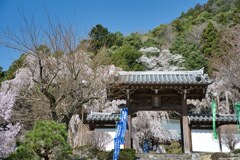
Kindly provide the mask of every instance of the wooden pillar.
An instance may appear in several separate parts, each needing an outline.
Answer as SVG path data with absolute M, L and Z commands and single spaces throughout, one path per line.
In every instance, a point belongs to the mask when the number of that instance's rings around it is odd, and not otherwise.
M 182 107 L 181 124 L 182 131 L 181 135 L 182 133 L 183 151 L 185 153 L 190 153 L 191 151 L 191 131 L 189 126 L 189 122 L 187 109 L 187 105 L 186 100 L 187 102 L 186 96 L 187 92 L 185 89 L 182 97 Z
M 221 135 L 221 131 L 220 126 L 217 131 L 218 131 L 218 136 L 219 144 L 220 152 L 222 152 L 222 146 Z
M 128 119 L 127 130 L 125 136 L 125 148 L 132 148 L 132 114 L 129 103 L 130 99 L 130 91 L 131 90 L 127 89 L 127 101 L 126 105 L 128 108 Z
M 133 147 L 132 144 L 132 116 L 130 113 L 128 116 L 128 126 L 125 137 L 125 148 L 132 148 Z

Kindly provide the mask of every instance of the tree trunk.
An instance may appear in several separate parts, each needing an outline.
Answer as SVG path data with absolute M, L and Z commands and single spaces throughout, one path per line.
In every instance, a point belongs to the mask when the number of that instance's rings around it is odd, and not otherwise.
M 56 98 L 50 93 L 45 89 L 42 89 L 42 92 L 46 97 L 49 101 L 50 103 L 51 117 L 53 120 L 57 122 L 58 121 L 58 117 L 57 113 L 55 109 L 57 104 L 56 103 Z
M 51 117 L 53 120 L 57 122 L 58 120 L 58 116 L 56 112 L 55 107 L 53 109 L 51 106 Z

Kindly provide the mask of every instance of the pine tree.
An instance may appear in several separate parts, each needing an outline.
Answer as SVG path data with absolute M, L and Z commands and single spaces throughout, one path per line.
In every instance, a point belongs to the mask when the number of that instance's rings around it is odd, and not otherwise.
M 211 58 L 218 55 L 219 51 L 219 49 L 220 35 L 218 31 L 210 21 L 208 25 L 206 28 L 205 28 L 202 34 L 201 39 L 201 51 L 206 58 Z
M 107 46 L 109 39 L 110 31 L 109 33 L 108 29 L 99 24 L 98 24 L 94 27 L 93 27 L 89 33 L 90 41 L 91 50 L 95 52 L 99 51 L 98 50 L 104 46 Z

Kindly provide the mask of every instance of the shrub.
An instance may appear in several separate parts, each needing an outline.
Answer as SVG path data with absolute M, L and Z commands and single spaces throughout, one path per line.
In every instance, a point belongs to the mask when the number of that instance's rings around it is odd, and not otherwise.
M 55 159 L 62 160 L 67 158 L 69 153 L 71 152 L 71 149 L 67 142 L 67 136 L 66 129 L 65 125 L 56 123 L 57 122 L 51 121 L 37 121 L 35 124 L 33 129 L 27 133 L 24 141 L 20 145 L 17 149 L 15 153 L 11 154 L 9 158 L 7 159 L 11 160 L 38 159 Z
M 166 152 L 170 154 L 181 154 L 182 152 L 182 148 L 180 143 L 178 142 L 173 142 L 169 145 L 165 146 Z
M 96 156 L 98 159 L 99 160 L 108 160 L 108 159 L 110 152 L 103 151 L 99 151 L 96 155 Z
M 236 154 L 240 153 L 240 148 L 236 149 L 235 149 L 231 152 L 235 154 Z
M 217 153 L 213 153 L 211 156 L 211 159 L 214 160 L 218 160 L 220 158 L 228 158 L 228 155 L 225 153 L 219 152 L 215 152 Z
M 135 149 L 121 149 L 120 152 L 119 156 L 119 160 L 135 160 L 136 154 L 136 153 Z M 108 159 L 106 160 L 111 160 L 113 156 L 113 151 L 111 151 L 108 156 Z

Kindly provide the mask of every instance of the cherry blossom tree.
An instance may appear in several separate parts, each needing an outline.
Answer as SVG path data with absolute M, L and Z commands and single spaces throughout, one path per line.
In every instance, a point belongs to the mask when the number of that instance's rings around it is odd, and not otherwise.
M 34 88 L 32 88 L 31 92 L 21 97 L 29 101 L 34 101 L 34 104 L 38 104 L 43 106 L 47 106 L 51 118 L 56 121 L 65 123 L 68 125 L 72 116 L 80 113 L 84 105 L 98 99 L 101 99 L 105 93 L 105 84 L 108 79 L 111 67 L 107 67 L 99 63 L 101 57 L 96 57 L 97 60 L 90 58 L 89 54 L 77 48 L 80 39 L 70 24 L 66 27 L 59 22 L 53 21 L 49 16 L 47 17 L 49 26 L 46 28 L 41 28 L 34 23 L 34 21 L 29 21 L 23 14 L 24 26 L 18 31 L 7 30 L 3 33 L 4 37 L 0 42 L 5 46 L 27 53 L 31 60 L 27 61 L 27 66 L 30 70 Z
M 8 120 L 10 119 L 11 115 L 12 108 L 14 104 L 14 97 L 11 95 L 4 95 L 1 91 L 0 94 L 0 123 L 0 158 L 4 158 L 5 157 L 14 150 L 15 144 L 15 138 L 18 133 L 20 128 L 19 124 L 12 125 Z
M 220 139 L 223 144 L 228 148 L 231 150 L 229 151 L 233 151 L 238 143 L 240 143 L 240 135 L 238 134 L 238 130 L 237 125 L 224 125 L 219 128 L 220 132 Z
M 110 134 L 106 133 L 107 132 L 97 131 L 91 131 L 84 134 L 84 142 L 82 142 L 86 145 L 89 145 L 95 149 L 102 150 L 104 150 L 106 146 L 107 145 L 112 141 L 113 141 Z
M 161 142 L 171 142 L 175 140 L 175 141 L 180 139 L 180 133 L 179 133 L 175 130 L 165 130 L 161 124 L 162 122 L 167 120 L 168 116 L 167 112 L 163 112 L 157 111 L 159 112 L 153 111 L 143 111 L 137 113 L 137 117 L 133 118 L 133 131 L 134 143 L 134 147 L 138 152 L 142 152 L 142 148 L 144 140 L 149 140 L 153 143 L 152 144 L 157 146 L 158 147 Z

